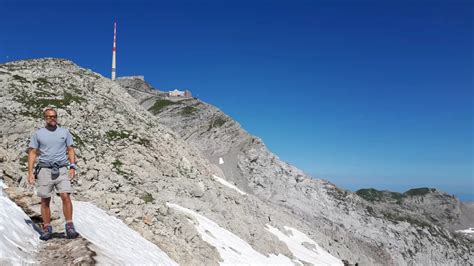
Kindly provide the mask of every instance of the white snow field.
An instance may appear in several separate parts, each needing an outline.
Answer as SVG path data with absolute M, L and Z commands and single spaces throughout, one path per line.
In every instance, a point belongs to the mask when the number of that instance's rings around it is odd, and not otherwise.
M 0 179 L 0 265 L 16 265 L 33 264 L 35 261 L 33 257 L 40 242 L 38 233 L 34 231 L 32 227 L 25 222 L 31 219 L 13 202 L 9 198 L 3 194 L 3 188 L 7 187 Z
M 93 248 L 97 255 L 96 259 L 99 264 L 130 265 L 179 265 L 154 244 L 145 239 L 118 219 L 107 214 L 102 210 L 90 203 L 77 201 L 73 201 L 75 214 L 74 219 L 75 224 L 78 231 L 82 236 L 94 244 Z M 34 256 L 40 242 L 38 233 L 27 223 L 30 219 L 18 206 L 3 194 L 3 190 L 6 186 L 0 180 L 0 265 L 18 265 L 31 264 L 35 263 Z
M 239 193 L 243 195 L 246 195 L 246 193 L 241 190 L 234 185 L 230 183 L 224 179 L 215 175 L 212 175 L 214 179 L 225 186 L 226 186 L 237 191 Z
M 74 201 L 74 221 L 77 231 L 85 238 L 94 244 L 93 248 L 97 255 L 96 259 L 99 264 L 114 265 L 179 265 L 170 258 L 170 257 L 154 244 L 144 238 L 138 233 L 131 229 L 120 220 L 108 214 L 99 208 L 88 202 Z
M 216 248 L 223 260 L 219 265 L 290 265 L 301 264 L 297 261 L 293 260 L 281 254 L 277 255 L 270 254 L 268 257 L 254 250 L 248 243 L 229 231 L 221 227 L 211 220 L 191 210 L 172 203 L 166 203 L 169 207 L 191 216 L 197 220 L 197 224 L 190 219 L 189 221 L 194 224 L 202 239 Z
M 474 228 L 467 228 L 469 229 L 461 230 L 457 230 L 456 232 L 467 234 L 471 234 L 474 235 Z
M 342 261 L 328 253 L 328 252 L 322 249 L 316 242 L 311 239 L 305 234 L 295 229 L 290 227 L 284 226 L 284 228 L 288 233 L 288 235 L 282 232 L 277 228 L 271 226 L 267 224 L 266 230 L 270 232 L 279 238 L 283 242 L 285 242 L 289 249 L 297 259 L 302 261 L 316 265 L 343 265 Z M 307 243 L 308 248 L 304 246 L 303 243 Z

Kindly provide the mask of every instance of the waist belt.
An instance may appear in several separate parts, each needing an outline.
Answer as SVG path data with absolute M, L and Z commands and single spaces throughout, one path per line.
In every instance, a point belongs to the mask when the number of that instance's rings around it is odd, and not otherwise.
M 63 167 L 67 166 L 69 164 L 66 162 L 56 162 L 52 163 L 48 162 L 41 162 L 40 160 L 36 166 L 34 171 L 34 175 L 36 178 L 42 168 L 50 168 L 51 170 L 51 177 L 53 180 L 59 177 L 60 172 L 59 171 L 60 168 Z

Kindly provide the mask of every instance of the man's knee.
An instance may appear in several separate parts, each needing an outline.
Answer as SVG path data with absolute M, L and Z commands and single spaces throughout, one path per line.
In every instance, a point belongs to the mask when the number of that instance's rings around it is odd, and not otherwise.
M 59 193 L 62 200 L 63 201 L 70 201 L 70 197 L 69 193 Z
M 42 207 L 49 207 L 51 199 L 50 197 L 48 198 L 41 198 L 41 203 Z

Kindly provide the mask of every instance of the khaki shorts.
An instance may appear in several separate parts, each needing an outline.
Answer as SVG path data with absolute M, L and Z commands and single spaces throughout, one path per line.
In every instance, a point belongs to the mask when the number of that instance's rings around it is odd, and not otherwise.
M 36 189 L 37 195 L 41 198 L 47 198 L 51 197 L 51 193 L 53 192 L 53 189 L 56 189 L 56 193 L 74 193 L 68 175 L 68 171 L 67 167 L 61 167 L 59 170 L 59 175 L 56 179 L 52 180 L 51 173 L 51 168 L 41 168 L 41 169 L 37 176 L 36 185 Z

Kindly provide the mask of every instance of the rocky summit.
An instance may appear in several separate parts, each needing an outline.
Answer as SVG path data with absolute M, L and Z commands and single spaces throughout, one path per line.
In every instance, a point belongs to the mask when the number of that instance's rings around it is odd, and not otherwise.
M 1 138 L 0 165 L 2 177 L 9 186 L 7 193 L 34 221 L 39 219 L 39 199 L 25 186 L 27 149 L 29 139 L 34 130 L 43 125 L 41 110 L 48 105 L 57 107 L 60 125 L 71 129 L 77 149 L 78 179 L 73 200 L 91 203 L 117 218 L 165 252 L 172 260 L 182 265 L 215 265 L 227 261 L 225 251 L 213 242 L 219 237 L 199 230 L 199 225 L 211 224 L 225 230 L 248 244 L 248 248 L 265 257 L 283 256 L 296 264 L 315 264 L 308 256 L 304 256 L 285 241 L 285 237 L 301 235 L 301 250 L 323 255 L 323 251 L 345 264 L 422 265 L 474 265 L 473 240 L 454 231 L 474 227 L 473 208 L 444 193 L 429 189 L 396 194 L 377 191 L 360 191 L 353 193 L 339 188 L 327 181 L 313 178 L 296 168 L 282 161 L 268 150 L 261 139 L 247 133 L 238 123 L 215 107 L 195 98 L 170 97 L 167 93 L 155 89 L 141 77 L 127 77 L 112 81 L 67 60 L 46 58 L 0 64 L 0 134 Z M 70 263 L 91 262 L 96 254 L 94 247 L 97 243 L 88 243 L 86 236 L 78 242 L 78 249 L 84 249 L 79 258 L 71 258 Z M 61 221 L 58 207 L 53 217 L 58 225 Z M 35 261 L 47 264 L 49 258 L 39 258 Z M 243 250 L 231 250 L 236 254 L 248 254 Z M 47 251 L 49 244 L 40 248 Z

